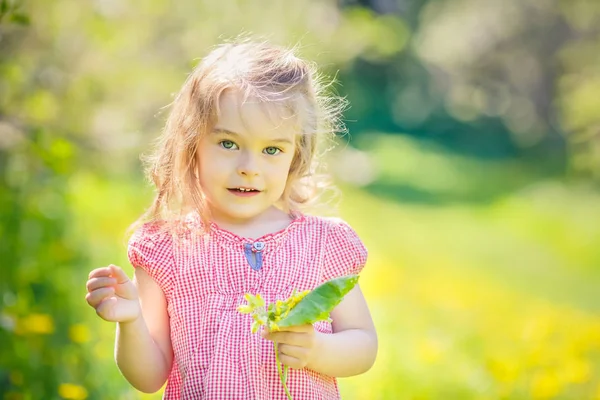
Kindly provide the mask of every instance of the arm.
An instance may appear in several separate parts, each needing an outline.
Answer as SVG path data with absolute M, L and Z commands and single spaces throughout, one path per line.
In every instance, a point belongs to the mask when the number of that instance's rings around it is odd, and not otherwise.
M 315 332 L 315 348 L 311 357 L 306 367 L 330 376 L 345 377 L 361 374 L 369 370 L 375 362 L 378 346 L 378 341 L 376 331 L 368 307 L 361 290 L 358 285 L 347 294 L 342 301 L 331 313 L 333 334 L 326 334 Z
M 173 358 L 166 299 L 161 289 L 147 273 L 141 268 L 135 268 L 134 283 L 139 293 L 141 312 L 136 319 L 126 322 L 118 322 L 117 327 L 115 349 L 115 359 L 119 368 L 126 379 L 137 389 L 146 393 L 152 393 L 158 391 L 165 383 L 170 372 Z
M 107 321 L 117 323 L 115 350 L 115 357 L 117 364 L 125 378 L 137 389 L 143 392 L 155 392 L 161 388 L 168 376 L 173 358 L 169 330 L 169 322 L 164 294 L 158 285 L 140 268 L 136 268 L 133 283 L 120 267 L 112 266 L 97 269 L 91 272 L 86 285 L 88 292 L 86 299 L 89 305 L 95 309 L 98 316 Z

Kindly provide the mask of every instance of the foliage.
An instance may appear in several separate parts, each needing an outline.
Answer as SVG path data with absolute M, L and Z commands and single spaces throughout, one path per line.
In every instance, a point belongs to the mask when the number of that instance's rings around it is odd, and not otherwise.
M 585 0 L 535 1 L 385 1 L 371 2 L 378 13 L 351 1 L 297 1 L 231 2 L 193 1 L 172 3 L 165 0 L 141 3 L 0 0 L 0 325 L 0 399 L 127 399 L 160 397 L 137 395 L 118 372 L 113 359 L 114 326 L 99 320 L 84 301 L 87 272 L 112 262 L 126 267 L 124 231 L 149 203 L 151 190 L 143 184 L 137 158 L 161 129 L 167 105 L 189 70 L 212 44 L 245 31 L 255 32 L 283 44 L 299 44 L 300 53 L 340 80 L 337 90 L 352 104 L 346 116 L 352 144 L 364 151 L 345 150 L 346 161 L 333 165 L 340 182 L 355 182 L 344 187 L 343 215 L 364 236 L 370 251 L 369 263 L 361 280 L 380 335 L 381 350 L 375 368 L 363 376 L 340 381 L 345 398 L 528 398 L 599 398 L 600 343 L 597 292 L 599 277 L 598 191 L 589 181 L 598 181 L 598 56 L 600 3 Z M 385 3 L 392 12 L 385 15 L 380 7 Z
M 0 23 L 2 23 L 5 19 L 11 23 L 22 25 L 29 25 L 29 17 L 21 11 L 23 4 L 22 2 L 17 2 L 9 0 L 0 0 Z
M 359 278 L 356 274 L 332 279 L 313 289 L 297 293 L 295 290 L 287 300 L 278 300 L 265 308 L 265 304 L 260 294 L 255 295 L 249 294 L 244 295 L 247 303 L 238 307 L 238 311 L 243 314 L 251 314 L 254 320 L 251 328 L 253 333 L 257 332 L 261 325 L 272 331 L 277 331 L 282 328 L 315 323 L 319 321 L 330 321 L 329 314 L 350 290 L 357 284 Z M 292 399 L 286 384 L 288 366 L 282 366 L 279 360 L 276 341 L 274 347 L 277 368 L 280 378 L 288 399 Z

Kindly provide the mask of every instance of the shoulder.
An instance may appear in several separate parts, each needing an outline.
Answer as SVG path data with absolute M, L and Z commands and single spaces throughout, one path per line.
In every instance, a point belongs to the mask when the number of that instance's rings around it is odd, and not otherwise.
M 200 232 L 202 232 L 204 226 L 197 216 L 191 213 L 184 216 L 181 220 L 167 221 L 161 220 L 157 221 L 147 222 L 138 226 L 134 231 L 129 240 L 130 245 L 133 244 L 170 244 L 177 242 Z
M 333 217 L 310 217 L 312 223 L 319 227 L 322 232 L 324 240 L 323 253 L 323 279 L 326 281 L 337 277 L 356 274 L 357 275 L 361 272 L 368 258 L 368 252 L 366 247 L 355 230 L 348 222 L 341 218 Z
M 155 222 L 148 222 L 136 228 L 129 240 L 129 246 L 144 245 L 152 245 L 162 243 L 164 243 L 172 238 L 172 234 L 165 222 L 161 221 Z
M 175 266 L 175 261 L 173 247 L 173 234 L 163 222 L 149 222 L 138 227 L 134 232 L 129 241 L 127 252 L 128 258 L 131 264 L 135 268 L 141 268 L 158 284 L 165 294 L 169 294 L 172 286 L 172 276 Z
M 361 253 L 366 257 L 367 250 L 356 230 L 344 219 L 336 217 L 310 216 L 306 215 L 305 218 L 306 227 L 319 235 L 322 241 L 321 243 L 326 247 L 326 251 L 338 251 L 351 250 L 352 253 Z
M 341 218 L 337 217 L 309 216 L 305 216 L 307 225 L 315 228 L 325 234 L 329 238 L 334 237 L 358 237 L 358 235 L 348 222 Z

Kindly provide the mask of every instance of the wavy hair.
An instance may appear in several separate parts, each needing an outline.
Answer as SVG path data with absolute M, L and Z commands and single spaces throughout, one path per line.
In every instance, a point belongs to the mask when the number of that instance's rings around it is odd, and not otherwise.
M 142 156 L 146 177 L 155 187 L 155 197 L 151 205 L 130 228 L 134 230 L 140 225 L 147 222 L 181 222 L 190 211 L 196 211 L 206 227 L 210 219 L 210 212 L 198 178 L 199 161 L 197 155 L 200 138 L 212 131 L 218 121 L 220 96 L 227 90 L 236 90 L 246 99 L 253 97 L 262 103 L 283 106 L 292 113 L 298 132 L 296 150 L 292 161 L 286 186 L 279 205 L 288 212 L 305 211 L 317 204 L 325 190 L 333 187 L 321 163 L 321 155 L 332 147 L 336 133 L 345 131 L 340 116 L 346 105 L 346 101 L 331 92 L 314 65 L 296 56 L 296 48 L 286 48 L 273 45 L 265 41 L 238 40 L 216 46 L 193 70 L 186 80 L 170 106 L 170 111 L 163 131 L 156 141 L 151 153 Z

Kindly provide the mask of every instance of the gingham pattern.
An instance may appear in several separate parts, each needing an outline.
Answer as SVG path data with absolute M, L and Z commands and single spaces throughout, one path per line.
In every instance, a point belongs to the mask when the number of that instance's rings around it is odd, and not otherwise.
M 198 236 L 200 220 L 192 215 L 186 220 L 188 229 L 175 241 L 169 234 L 159 233 L 155 226 L 147 224 L 133 235 L 129 243 L 128 256 L 133 266 L 144 268 L 163 290 L 167 299 L 172 343 L 175 357 L 163 399 L 228 399 L 285 400 L 286 396 L 278 376 L 272 342 L 250 332 L 251 316 L 237 313 L 236 307 L 244 302 L 244 293 L 260 293 L 267 303 L 290 296 L 294 288 L 301 290 L 312 289 L 327 280 L 340 276 L 360 273 L 366 261 L 368 252 L 354 230 L 342 220 L 298 214 L 286 229 L 254 240 L 265 243 L 263 267 L 255 272 L 244 257 L 244 244 L 254 242 L 212 225 L 209 234 Z M 340 399 L 336 379 L 305 369 L 299 370 L 289 369 L 288 386 L 294 400 Z M 332 333 L 330 323 L 320 322 L 314 325 L 319 332 Z

